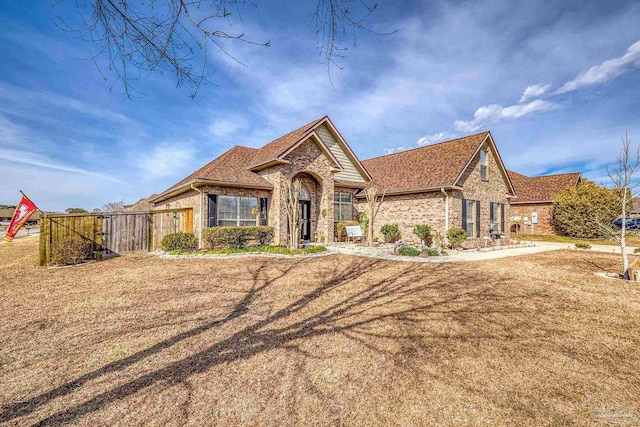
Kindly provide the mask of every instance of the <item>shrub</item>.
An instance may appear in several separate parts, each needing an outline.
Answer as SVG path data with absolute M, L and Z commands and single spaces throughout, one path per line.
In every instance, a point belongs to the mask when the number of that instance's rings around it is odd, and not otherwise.
M 467 235 L 465 230 L 461 228 L 452 228 L 447 231 L 447 237 L 450 244 L 452 248 L 456 248 L 460 247 L 463 242 L 467 239 Z
M 423 241 L 425 246 L 429 247 L 433 244 L 432 234 L 432 230 L 430 226 L 425 224 L 419 224 L 414 227 L 413 232 L 417 237 Z
M 394 240 L 398 233 L 399 229 L 398 224 L 396 223 L 389 223 L 383 225 L 380 231 L 384 235 L 385 241 L 385 242 L 389 242 Z
M 575 243 L 576 250 L 577 249 L 582 249 L 586 250 L 591 248 L 591 246 L 590 244 L 578 242 L 579 243 Z
M 640 253 L 640 247 L 636 248 L 635 248 L 633 252 L 635 254 L 636 254 Z
M 442 250 L 442 253 L 440 253 L 438 249 L 432 248 L 426 248 L 421 252 L 426 253 L 431 257 L 434 256 L 447 255 L 446 251 Z
M 287 247 L 275 246 L 255 246 L 244 248 L 235 248 L 215 249 L 201 250 L 188 253 L 183 250 L 177 250 L 169 252 L 169 255 L 223 255 L 242 254 L 261 253 L 289 255 L 316 254 L 326 252 L 327 248 L 323 246 L 312 245 L 305 248 L 301 248 L 297 250 L 292 250 Z
M 356 226 L 361 224 L 357 221 L 342 221 L 344 222 L 340 222 L 336 223 L 335 228 L 336 238 L 337 236 L 338 241 L 343 241 L 347 239 L 346 226 Z
M 249 240 L 253 240 L 260 245 L 268 245 L 273 239 L 273 227 L 263 226 L 233 227 L 212 227 L 206 228 L 203 232 L 203 242 L 207 247 L 214 248 L 218 247 L 229 248 L 244 248 Z
M 556 225 L 564 234 L 572 237 L 585 238 L 603 237 L 603 233 L 598 225 L 597 220 L 604 224 L 609 225 L 620 215 L 622 208 L 620 197 L 615 191 L 599 186 L 592 182 L 583 182 L 576 187 L 567 189 L 553 200 L 553 218 Z
M 78 237 L 67 237 L 53 244 L 51 251 L 51 263 L 58 265 L 69 265 L 76 264 L 91 257 L 91 250 L 92 246 L 91 241 Z
M 364 233 L 366 234 L 368 227 L 369 222 L 367 214 L 364 212 L 362 212 L 358 214 L 358 221 Z
M 417 256 L 422 252 L 416 248 L 412 247 L 402 247 L 398 249 L 398 253 L 403 256 Z
M 193 233 L 177 232 L 178 233 L 169 234 L 163 237 L 161 241 L 161 248 L 165 251 L 171 251 L 181 249 L 191 249 L 197 247 L 197 239 Z

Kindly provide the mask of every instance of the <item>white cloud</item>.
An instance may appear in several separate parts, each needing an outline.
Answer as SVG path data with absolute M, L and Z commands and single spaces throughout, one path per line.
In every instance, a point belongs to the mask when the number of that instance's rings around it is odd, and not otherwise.
M 146 154 L 138 152 L 132 154 L 131 158 L 138 158 L 142 157 L 144 160 L 138 163 L 139 167 L 148 174 L 149 177 L 158 178 L 168 177 L 181 171 L 188 170 L 195 158 L 195 149 L 182 143 L 170 143 L 166 142 L 154 147 L 150 153 Z
M 383 149 L 385 155 L 393 154 L 408 149 L 407 147 L 397 147 L 395 148 L 387 148 Z
M 512 105 L 507 107 L 495 104 L 483 106 L 477 109 L 472 120 L 468 121 L 458 120 L 454 122 L 455 127 L 458 131 L 465 132 L 473 132 L 485 126 L 506 120 L 511 120 L 520 118 L 531 114 L 544 112 L 558 108 L 559 104 L 543 100 L 536 100 L 523 104 Z
M 551 85 L 549 84 L 538 84 L 536 85 L 531 85 L 526 88 L 519 102 L 521 104 L 528 101 L 532 99 L 538 98 L 547 93 Z
M 418 139 L 417 144 L 419 146 L 429 145 L 447 140 L 452 138 L 452 135 L 446 132 L 433 133 L 435 134 L 426 135 Z
M 209 130 L 214 137 L 222 138 L 233 135 L 242 130 L 246 129 L 249 125 L 249 121 L 245 117 L 241 116 L 228 116 L 217 119 L 214 119 L 209 126 Z
M 608 81 L 615 78 L 636 67 L 640 66 L 640 40 L 629 47 L 626 53 L 622 56 L 605 61 L 599 65 L 593 66 L 586 71 L 580 74 L 574 79 L 564 84 L 561 88 L 555 92 L 559 94 L 569 92 L 584 87 Z
M 8 149 L 0 148 L 0 159 L 21 164 L 45 168 L 81 175 L 93 177 L 115 182 L 122 182 L 115 177 L 86 169 L 76 167 L 64 164 L 54 160 L 46 156 L 23 150 Z

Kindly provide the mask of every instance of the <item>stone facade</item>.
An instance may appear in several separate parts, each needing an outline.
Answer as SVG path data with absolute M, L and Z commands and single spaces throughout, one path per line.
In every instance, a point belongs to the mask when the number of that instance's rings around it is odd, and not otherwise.
M 520 230 L 526 234 L 541 234 L 545 235 L 554 234 L 561 234 L 554 224 L 553 219 L 553 204 L 549 202 L 547 203 L 515 204 L 511 204 L 511 216 L 519 216 Z M 533 226 L 524 224 L 524 219 L 526 216 L 530 223 L 533 211 L 538 214 L 538 223 Z M 515 232 L 515 223 L 512 223 L 511 232 Z
M 284 158 L 290 163 L 269 167 L 260 171 L 260 175 L 274 186 L 270 205 L 269 224 L 273 226 L 275 235 L 275 244 L 286 244 L 288 232 L 286 202 L 287 197 L 286 180 L 298 177 L 311 192 L 311 238 L 317 233 L 319 241 L 333 241 L 333 213 L 334 179 L 333 163 L 327 155 L 322 151 L 314 140 L 308 139 Z

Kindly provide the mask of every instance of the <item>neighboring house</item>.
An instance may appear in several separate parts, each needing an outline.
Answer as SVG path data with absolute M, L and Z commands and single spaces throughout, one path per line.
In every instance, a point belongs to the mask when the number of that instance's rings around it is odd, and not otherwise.
M 123 211 L 126 212 L 147 212 L 153 209 L 153 204 L 150 202 L 159 195 L 158 194 L 154 194 L 148 197 L 140 199 L 135 203 L 131 205 L 125 205 Z
M 495 232 L 502 232 L 508 224 L 510 199 L 516 196 L 491 134 L 487 132 L 429 146 L 376 158 L 361 163 L 329 118 L 324 116 L 258 149 L 240 146 L 235 146 L 159 195 L 149 200 L 156 209 L 193 208 L 194 231 L 201 241 L 203 227 L 267 225 L 274 226 L 275 244 L 285 244 L 288 231 L 286 208 L 286 179 L 299 178 L 302 183 L 300 198 L 302 217 L 301 240 L 333 241 L 335 222 L 356 219 L 358 212 L 366 210 L 362 190 L 372 183 L 387 194 L 375 223 L 376 233 L 385 222 L 398 222 L 402 236 L 410 236 L 415 224 L 427 224 L 444 233 L 450 227 L 464 227 L 471 238 L 489 235 L 492 222 Z
M 0 209 L 0 222 L 6 222 L 11 221 L 15 211 L 15 208 L 10 208 L 8 209 Z M 35 211 L 30 217 L 28 221 L 27 221 L 25 225 L 37 225 L 39 222 L 41 214 L 39 211 Z
M 511 213 L 513 220 L 512 231 L 514 231 L 515 223 L 519 224 L 524 233 L 545 234 L 555 234 L 559 232 L 553 223 L 553 199 L 568 188 L 574 188 L 581 182 L 581 174 L 577 172 L 534 177 L 529 177 L 509 170 L 509 175 L 516 191 L 517 198 L 511 201 Z M 537 223 L 532 224 L 533 217 L 537 217 Z

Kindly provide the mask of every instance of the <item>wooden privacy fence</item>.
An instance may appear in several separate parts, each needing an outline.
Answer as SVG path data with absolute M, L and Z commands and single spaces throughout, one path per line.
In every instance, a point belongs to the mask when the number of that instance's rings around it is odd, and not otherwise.
M 51 263 L 52 251 L 56 244 L 69 237 L 79 237 L 91 242 L 92 259 L 99 259 L 104 255 L 129 253 L 133 252 L 152 251 L 160 248 L 160 243 L 163 237 L 169 234 L 177 232 L 193 232 L 193 212 L 191 208 L 184 209 L 143 212 L 87 213 L 77 214 L 47 214 L 40 219 L 40 265 L 47 265 Z

